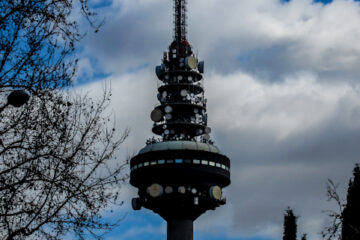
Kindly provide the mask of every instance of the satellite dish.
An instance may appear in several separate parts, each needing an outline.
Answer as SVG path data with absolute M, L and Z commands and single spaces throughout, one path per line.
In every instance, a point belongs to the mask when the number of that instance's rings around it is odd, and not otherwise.
M 171 120 L 172 119 L 172 115 L 169 113 L 165 115 L 166 120 Z
M 197 135 L 199 135 L 203 134 L 203 130 L 201 129 L 197 129 L 196 131 Z
M 219 201 L 220 199 L 221 201 L 222 195 L 222 189 L 218 186 L 213 186 L 209 189 L 211 190 L 209 191 L 211 198 L 212 198 Z
M 190 56 L 186 58 L 185 61 L 186 66 L 191 69 L 195 69 L 197 67 L 198 63 L 197 59 L 195 57 L 191 56 Z
M 165 98 L 167 97 L 167 92 L 165 91 L 162 93 L 162 97 Z
M 165 110 L 166 113 L 171 113 L 173 109 L 172 108 L 172 107 L 168 105 L 169 106 L 166 106 L 164 110 Z
M 186 97 L 188 93 L 187 90 L 184 89 L 180 91 L 180 95 L 183 97 Z
M 164 194 L 163 193 L 164 190 L 162 186 L 156 183 L 153 184 L 147 188 L 147 192 L 151 197 L 155 198 L 159 197 Z
M 204 61 L 200 61 L 198 64 L 198 69 L 200 73 L 204 73 Z
M 194 110 L 195 115 L 196 113 L 197 115 L 199 111 L 196 107 Z
M 171 186 L 167 186 L 165 189 L 165 193 L 167 194 L 171 194 L 173 192 L 173 188 Z
M 206 125 L 207 124 L 208 118 L 207 114 L 204 114 L 203 117 L 203 121 Z
M 182 80 L 183 78 L 182 74 L 181 76 L 180 74 L 178 77 L 178 80 Z
M 203 139 L 208 140 L 206 141 L 210 140 L 210 135 L 208 134 L 204 134 L 203 137 Z
M 205 133 L 208 134 L 212 133 L 211 132 L 211 128 L 210 127 L 206 127 L 205 129 Z
M 158 109 L 154 109 L 151 113 L 151 115 L 150 116 L 152 121 L 156 122 L 160 122 L 162 120 L 163 116 L 162 112 Z
M 165 79 L 168 80 L 169 79 L 169 75 L 165 75 Z
M 179 188 L 178 186 L 178 192 L 182 194 L 185 194 L 186 192 L 186 188 L 184 186 L 180 186 Z
M 167 130 L 167 125 L 165 123 L 163 126 L 164 131 L 166 128 Z
M 140 210 L 142 207 L 141 202 L 139 198 L 133 198 L 132 201 L 132 206 L 133 210 Z
M 190 82 L 193 80 L 192 76 L 189 76 L 188 78 L 188 82 L 189 80 Z
M 164 132 L 165 135 L 169 135 L 170 132 L 167 128 Z
M 190 95 L 187 95 L 186 98 L 187 100 L 191 100 L 191 99 Z
M 158 78 L 160 78 L 161 74 L 165 73 L 164 72 L 161 66 L 156 66 L 155 71 Z

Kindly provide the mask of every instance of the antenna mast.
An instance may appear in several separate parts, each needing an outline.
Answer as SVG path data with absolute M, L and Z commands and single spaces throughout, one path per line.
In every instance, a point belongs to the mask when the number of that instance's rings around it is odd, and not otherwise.
M 187 17 L 186 12 L 187 14 L 187 0 L 174 0 L 174 11 L 175 9 L 174 18 L 175 18 L 174 21 L 175 26 L 174 31 L 174 39 L 178 44 L 186 40 L 186 33 L 187 35 L 186 28 L 187 24 L 186 23 Z

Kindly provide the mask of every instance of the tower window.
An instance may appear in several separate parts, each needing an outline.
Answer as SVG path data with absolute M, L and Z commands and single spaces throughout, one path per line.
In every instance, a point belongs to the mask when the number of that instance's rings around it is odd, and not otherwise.
M 175 162 L 176 163 L 178 164 L 183 163 L 183 160 L 181 159 L 176 159 Z
M 208 165 L 208 161 L 206 160 L 202 160 L 201 163 L 203 165 Z

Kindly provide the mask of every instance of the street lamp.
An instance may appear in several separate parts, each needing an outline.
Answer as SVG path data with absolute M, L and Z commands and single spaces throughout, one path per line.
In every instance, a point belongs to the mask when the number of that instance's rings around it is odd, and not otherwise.
M 7 102 L 4 106 L 0 108 L 0 113 L 9 105 L 11 105 L 18 108 L 25 104 L 28 101 L 30 97 L 28 93 L 27 93 L 23 90 L 14 90 L 9 94 L 7 98 Z

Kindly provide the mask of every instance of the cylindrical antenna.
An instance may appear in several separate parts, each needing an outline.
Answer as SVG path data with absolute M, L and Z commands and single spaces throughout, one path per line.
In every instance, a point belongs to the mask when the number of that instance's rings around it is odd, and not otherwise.
M 187 0 L 174 0 L 175 5 L 174 8 L 175 12 L 174 16 L 175 18 L 174 22 L 175 26 L 174 31 L 175 32 L 174 36 L 174 40 L 178 43 L 179 43 L 186 40 L 186 26 L 187 15 L 186 17 L 187 9 Z

